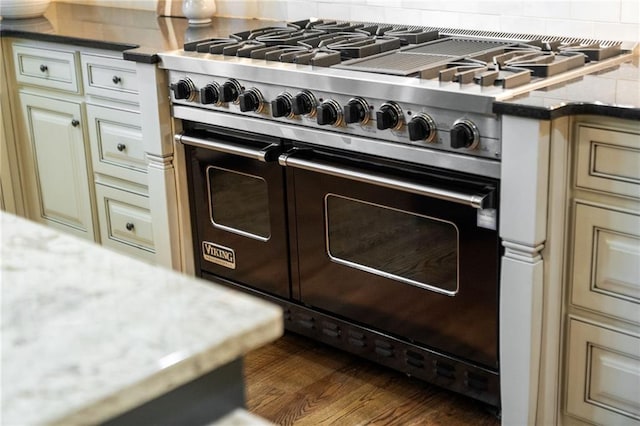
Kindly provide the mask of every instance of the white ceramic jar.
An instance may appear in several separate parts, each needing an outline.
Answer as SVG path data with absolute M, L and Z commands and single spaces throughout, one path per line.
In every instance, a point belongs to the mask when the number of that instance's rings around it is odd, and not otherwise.
M 198 25 L 206 24 L 210 23 L 212 17 L 216 11 L 216 7 L 215 0 L 183 0 L 182 7 L 183 14 L 188 20 L 189 24 Z

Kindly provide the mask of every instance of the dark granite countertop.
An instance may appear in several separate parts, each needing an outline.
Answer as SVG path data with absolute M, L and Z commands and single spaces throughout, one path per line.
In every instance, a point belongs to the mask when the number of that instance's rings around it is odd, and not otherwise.
M 53 2 L 43 17 L 23 20 L 0 20 L 0 35 L 72 44 L 80 46 L 121 51 L 125 59 L 152 64 L 159 61 L 158 52 L 180 49 L 185 41 L 214 37 L 225 37 L 232 33 L 276 24 L 274 22 L 254 19 L 220 18 L 216 16 L 210 25 L 198 27 L 189 26 L 185 18 L 160 17 L 153 11 L 148 11 Z M 514 115 L 546 120 L 573 114 L 593 114 L 640 120 L 640 70 L 639 59 L 636 55 L 629 61 L 618 66 L 557 85 L 494 103 L 493 111 L 498 114 Z
M 517 96 L 511 99 L 494 103 L 493 108 L 494 113 L 548 120 L 563 116 L 581 114 L 588 114 L 617 117 L 627 119 L 640 120 L 640 59 L 637 55 L 629 61 L 605 70 L 584 76 L 556 85 Z
M 190 27 L 185 18 L 160 17 L 153 11 L 52 2 L 43 17 L 28 19 L 3 19 L 0 23 L 0 35 L 71 44 L 80 46 L 125 52 L 124 57 L 131 60 L 151 63 L 159 61 L 157 53 L 181 48 L 185 40 L 196 39 L 207 37 L 225 37 L 233 33 L 274 24 L 274 22 L 255 19 L 223 18 L 215 17 L 210 25 Z

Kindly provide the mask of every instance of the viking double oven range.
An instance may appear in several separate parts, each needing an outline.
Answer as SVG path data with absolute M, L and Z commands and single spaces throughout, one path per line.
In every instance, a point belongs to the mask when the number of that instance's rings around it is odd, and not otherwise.
M 497 231 L 500 220 L 501 118 L 491 112 L 493 101 L 573 78 L 624 54 L 619 44 L 393 25 L 308 20 L 234 34 L 225 39 L 208 39 L 185 43 L 183 50 L 161 54 L 161 67 L 168 70 L 176 144 L 184 150 L 185 164 L 177 164 L 187 181 L 196 274 L 270 300 L 284 307 L 286 328 L 499 408 L 500 402 L 499 317 L 501 242 Z

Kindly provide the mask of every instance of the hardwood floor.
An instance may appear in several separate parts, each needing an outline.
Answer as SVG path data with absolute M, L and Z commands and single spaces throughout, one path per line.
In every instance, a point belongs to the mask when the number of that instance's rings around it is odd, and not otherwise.
M 298 335 L 288 333 L 274 343 L 249 353 L 245 358 L 245 378 L 247 385 L 247 406 L 248 410 L 279 425 L 323 425 L 334 424 L 347 426 L 356 425 L 477 425 L 496 426 L 501 423 L 484 404 L 406 376 L 402 374 Z

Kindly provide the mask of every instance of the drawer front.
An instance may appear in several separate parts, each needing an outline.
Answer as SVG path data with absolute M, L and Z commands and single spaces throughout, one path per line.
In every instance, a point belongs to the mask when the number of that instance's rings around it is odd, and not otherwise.
M 154 246 L 152 222 L 148 197 L 96 183 L 96 191 L 102 244 L 143 259 L 154 261 Z
M 572 282 L 572 303 L 607 315 L 640 324 L 640 216 L 577 203 L 575 210 L 574 252 Z
M 590 189 L 640 199 L 640 143 L 640 125 L 638 132 L 618 131 L 597 128 L 584 125 L 578 125 L 578 160 L 576 181 L 579 188 Z
M 14 60 L 17 82 L 22 83 L 36 85 L 48 88 L 67 91 L 79 94 L 80 90 L 77 71 L 76 58 L 76 54 L 72 51 L 45 49 L 38 49 L 17 43 L 13 43 L 13 50 Z
M 142 134 L 140 113 L 88 104 L 87 110 L 94 171 L 138 183 L 147 186 L 147 165 Z
M 121 59 L 100 56 L 87 54 L 82 54 L 81 59 L 84 72 L 83 76 L 87 94 L 93 95 L 118 99 L 118 100 L 136 103 L 138 102 L 138 84 L 135 66 L 135 63 Z
M 569 349 L 568 360 L 569 364 L 567 382 L 566 409 L 568 414 L 600 425 L 640 425 L 640 401 L 638 397 L 640 389 L 640 341 L 638 337 L 599 327 L 572 317 L 569 322 Z

